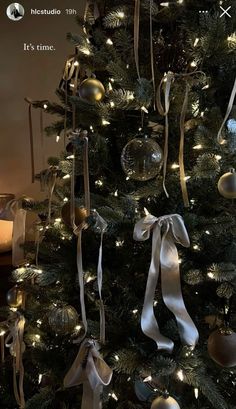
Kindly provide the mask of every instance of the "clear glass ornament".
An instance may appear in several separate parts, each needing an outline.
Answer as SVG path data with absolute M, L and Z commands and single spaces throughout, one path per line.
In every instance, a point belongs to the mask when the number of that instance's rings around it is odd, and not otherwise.
M 153 139 L 146 137 L 140 138 L 136 138 L 128 142 L 126 146 L 123 149 L 121 157 L 121 164 L 124 171 L 129 178 L 139 181 L 146 181 L 151 179 L 155 177 L 160 171 L 162 166 L 163 160 L 163 154 L 162 150 L 158 144 Z

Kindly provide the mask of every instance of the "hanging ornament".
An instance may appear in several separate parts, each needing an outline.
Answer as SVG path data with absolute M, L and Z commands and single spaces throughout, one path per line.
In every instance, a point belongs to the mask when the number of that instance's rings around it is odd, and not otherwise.
M 16 286 L 15 286 L 8 291 L 6 296 L 7 302 L 8 303 L 10 307 L 15 308 L 21 307 L 23 302 L 24 294 L 24 292 Z
M 80 85 L 79 90 L 79 94 L 82 99 L 84 99 L 89 102 L 99 102 L 103 100 L 105 96 L 105 89 L 103 85 L 100 81 L 95 78 L 88 78 L 83 81 Z
M 68 202 L 63 205 L 61 212 L 62 219 L 64 223 L 68 226 L 71 226 L 71 202 Z M 87 212 L 85 208 L 86 207 L 81 207 L 75 206 L 75 224 L 78 226 L 85 221 L 85 220 L 87 216 Z
M 151 409 L 180 409 L 180 407 L 176 400 L 170 396 L 166 398 L 164 397 L 159 397 L 157 398 L 152 402 Z
M 235 199 L 236 197 L 236 173 L 234 169 L 231 169 L 230 172 L 228 172 L 221 176 L 221 177 L 218 182 L 218 188 L 219 192 L 224 198 L 231 199 Z
M 146 136 L 143 138 L 136 138 L 128 142 L 123 149 L 121 157 L 121 164 L 124 171 L 129 178 L 139 181 L 146 181 L 151 179 L 157 176 L 161 169 L 163 161 L 163 153 L 160 147 L 157 142 L 152 139 Z
M 217 363 L 222 366 L 227 368 L 230 367 L 234 367 L 236 364 L 236 333 L 229 328 L 220 328 L 213 332 L 210 336 L 208 340 L 208 352 L 211 358 Z
M 57 333 L 64 334 L 72 333 L 75 329 L 76 325 L 78 325 L 78 323 L 79 319 L 78 314 L 74 307 L 70 306 L 71 305 L 67 305 L 65 306 L 55 306 L 50 312 L 48 316 L 48 321 L 51 328 L 51 329 Z

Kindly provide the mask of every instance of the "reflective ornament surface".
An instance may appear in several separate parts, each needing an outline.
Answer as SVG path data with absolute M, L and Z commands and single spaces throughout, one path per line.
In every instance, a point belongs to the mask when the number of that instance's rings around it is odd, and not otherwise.
M 23 301 L 23 297 L 24 295 L 23 291 L 16 286 L 15 286 L 9 290 L 8 291 L 6 297 L 8 305 L 13 308 L 17 308 L 21 306 Z
M 211 358 L 218 364 L 224 367 L 228 368 L 236 366 L 236 333 L 228 329 L 224 330 L 218 329 L 212 333 L 209 337 L 208 342 L 208 352 Z
M 180 407 L 176 400 L 170 396 L 166 398 L 162 397 L 159 397 L 157 398 L 152 402 L 151 409 L 180 409 Z
M 233 169 L 229 172 L 228 172 L 221 176 L 221 177 L 218 182 L 218 189 L 220 194 L 224 197 L 230 199 L 235 199 L 236 197 L 236 173 L 234 169 Z
M 74 307 L 69 305 L 65 305 L 67 306 L 56 306 L 49 312 L 48 317 L 48 321 L 51 328 L 51 329 L 57 333 L 61 334 L 65 334 L 72 333 L 75 329 L 76 325 L 78 324 L 79 318 L 78 314 Z
M 72 203 L 68 202 L 63 205 L 61 212 L 62 219 L 64 223 L 68 226 L 71 226 L 71 204 Z M 87 216 L 87 210 L 83 207 L 81 207 L 75 206 L 75 222 L 76 226 L 78 226 L 83 222 L 84 222 Z
M 126 146 L 123 149 L 121 157 L 121 164 L 124 171 L 128 177 L 134 180 L 141 181 L 146 181 L 151 179 L 155 177 L 160 171 L 162 166 L 163 160 L 163 153 L 160 147 L 157 142 L 150 138 L 145 137 L 143 138 L 136 138 L 128 142 Z
M 80 84 L 79 89 L 79 94 L 81 98 L 87 100 L 85 101 L 94 102 L 98 102 L 103 100 L 105 96 L 105 89 L 103 85 L 100 81 L 95 78 L 90 78 L 86 79 Z

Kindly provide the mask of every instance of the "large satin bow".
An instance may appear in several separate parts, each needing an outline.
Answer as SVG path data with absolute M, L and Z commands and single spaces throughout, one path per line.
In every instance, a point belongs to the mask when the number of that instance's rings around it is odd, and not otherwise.
M 72 366 L 64 378 L 64 387 L 66 388 L 83 384 L 83 393 L 81 409 L 100 409 L 101 407 L 100 397 L 103 386 L 107 386 L 110 382 L 112 377 L 112 371 L 102 358 L 94 342 L 89 339 L 85 339 L 81 345 L 79 352 Z
M 195 346 L 198 340 L 199 335 L 196 327 L 188 313 L 185 306 L 182 295 L 180 278 L 178 252 L 175 243 L 178 243 L 185 247 L 189 247 L 190 243 L 188 235 L 182 217 L 177 214 L 164 216 L 157 218 L 150 214 L 136 223 L 133 236 L 135 240 L 140 241 L 148 240 L 152 231 L 152 255 L 146 288 L 144 304 L 141 319 L 141 326 L 143 332 L 157 343 L 158 349 L 163 349 L 170 353 L 172 352 L 174 345 L 172 340 L 162 335 L 155 317 L 153 308 L 155 292 L 158 280 L 159 272 L 159 268 L 161 271 L 161 278 L 162 294 L 164 302 L 169 310 L 173 313 L 176 319 L 181 340 L 185 344 L 191 346 Z

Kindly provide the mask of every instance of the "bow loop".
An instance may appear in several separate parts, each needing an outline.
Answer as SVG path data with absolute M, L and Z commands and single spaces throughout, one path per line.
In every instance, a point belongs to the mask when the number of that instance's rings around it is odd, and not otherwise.
M 158 220 L 155 216 L 153 216 L 150 214 L 149 214 L 136 223 L 134 230 L 133 235 L 134 240 L 139 241 L 145 241 L 149 239 L 150 237 L 151 231 L 154 225 Z

